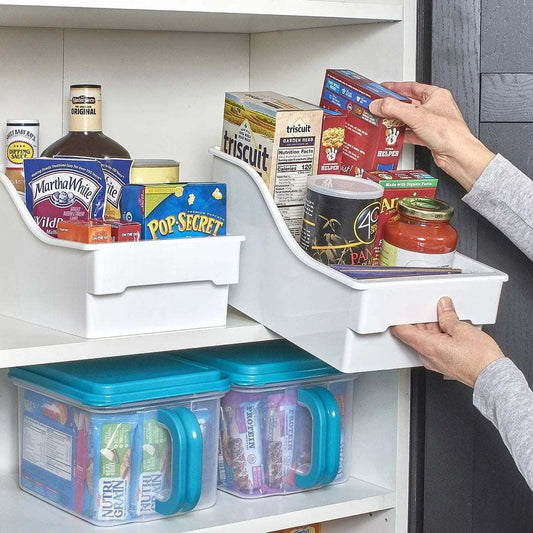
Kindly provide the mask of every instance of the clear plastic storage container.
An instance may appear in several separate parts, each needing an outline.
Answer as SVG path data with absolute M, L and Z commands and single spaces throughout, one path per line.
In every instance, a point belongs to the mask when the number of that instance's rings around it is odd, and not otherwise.
M 20 467 L 19 481 L 21 488 L 71 513 L 98 525 L 109 526 L 127 522 L 148 520 L 213 506 L 216 499 L 220 396 L 229 389 L 229 381 L 217 370 L 167 354 L 146 355 L 11 368 L 9 376 L 19 388 L 19 445 Z
M 353 385 L 355 376 L 343 374 L 297 347 L 283 340 L 181 352 L 182 356 L 217 368 L 231 379 L 231 390 L 221 400 L 220 454 L 218 488 L 243 498 L 251 498 L 287 494 L 316 488 L 346 480 L 349 472 Z

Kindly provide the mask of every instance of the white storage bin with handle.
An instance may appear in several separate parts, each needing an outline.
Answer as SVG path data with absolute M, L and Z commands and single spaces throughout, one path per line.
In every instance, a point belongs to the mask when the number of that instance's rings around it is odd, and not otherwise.
M 155 241 L 125 242 L 92 245 L 60 240 L 48 236 L 36 224 L 18 193 L 5 175 L 0 174 L 0 247 L 2 251 L 0 266 L 0 314 L 5 315 L 84 337 L 103 337 L 226 325 L 229 285 L 238 282 L 240 246 L 245 237 L 236 236 L 206 237 Z
M 357 280 L 313 259 L 303 251 L 291 235 L 266 186 L 253 167 L 214 148 L 209 150 L 214 155 L 213 180 L 228 184 L 228 231 L 245 235 L 246 239 L 241 255 L 241 273 L 239 284 L 230 289 L 229 304 L 343 372 L 356 372 L 417 366 L 421 364 L 416 353 L 393 336 L 388 330 L 391 325 L 436 321 L 436 303 L 445 294 L 453 299 L 460 319 L 470 321 L 476 325 L 495 323 L 503 281 L 509 279 L 506 274 L 456 252 L 453 267 L 462 269 L 462 274 Z

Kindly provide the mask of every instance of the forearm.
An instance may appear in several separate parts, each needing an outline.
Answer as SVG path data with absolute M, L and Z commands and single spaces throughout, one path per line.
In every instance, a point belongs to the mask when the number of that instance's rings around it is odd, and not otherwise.
M 469 193 L 462 197 L 464 201 L 500 230 L 533 261 L 533 181 L 514 166 L 502 156 L 498 154 L 488 165 L 474 185 Z
M 501 358 L 488 365 L 481 373 L 475 382 L 473 401 L 476 408 L 495 425 L 518 467 L 518 468 L 533 491 L 533 394 L 522 372 L 508 358 Z

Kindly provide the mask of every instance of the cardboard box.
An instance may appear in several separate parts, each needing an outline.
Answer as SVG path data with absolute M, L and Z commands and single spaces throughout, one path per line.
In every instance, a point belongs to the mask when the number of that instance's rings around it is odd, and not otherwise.
M 122 220 L 129 222 L 138 222 L 141 226 L 141 240 L 171 239 L 175 238 L 226 235 L 226 185 L 222 183 L 184 183 L 182 184 L 138 185 L 124 185 L 121 206 Z
M 380 214 L 378 219 L 376 236 L 373 249 L 373 264 L 378 266 L 384 228 L 388 220 L 396 214 L 396 207 L 399 199 L 410 196 L 424 196 L 434 198 L 439 180 L 422 170 L 400 170 L 391 172 L 379 171 L 363 172 L 363 178 L 368 179 L 380 184 L 385 189 L 380 206 Z
M 58 222 L 57 231 L 57 238 L 61 239 L 90 244 L 98 244 L 112 242 L 111 231 L 111 226 L 101 221 L 92 220 L 88 221 L 65 220 Z
M 301 526 L 294 528 L 289 528 L 272 532 L 271 533 L 321 533 L 321 523 L 313 523 L 315 524 L 310 524 L 306 526 Z
M 293 236 L 298 240 L 300 231 L 306 192 L 307 176 L 317 173 L 322 125 L 323 110 L 317 106 L 273 92 L 236 92 L 226 93 L 224 113 L 224 121 L 221 147 L 222 151 L 249 163 L 261 175 Z
M 345 138 L 343 146 L 342 167 L 341 173 L 348 175 L 360 176 L 363 170 L 394 170 L 397 166 L 402 148 L 405 125 L 396 119 L 384 119 L 370 113 L 369 106 L 372 101 L 387 96 L 391 96 L 406 102 L 410 100 L 353 71 L 344 69 L 338 70 L 328 69 L 326 73 L 320 105 L 328 109 L 347 113 Z
M 111 237 L 113 242 L 118 242 L 139 241 L 141 238 L 141 227 L 139 223 L 135 222 L 128 222 L 116 220 L 113 220 L 108 222 L 111 228 Z
M 340 174 L 341 172 L 343 146 L 345 134 L 346 114 L 336 111 L 329 110 L 324 108 L 319 158 L 317 174 Z

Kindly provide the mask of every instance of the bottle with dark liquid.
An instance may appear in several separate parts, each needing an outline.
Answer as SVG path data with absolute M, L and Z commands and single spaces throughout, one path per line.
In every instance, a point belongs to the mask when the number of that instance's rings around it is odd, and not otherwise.
M 101 94 L 101 85 L 70 85 L 69 114 L 69 133 L 56 141 L 42 152 L 41 157 L 50 157 L 63 155 L 102 158 L 130 158 L 128 151 L 114 140 L 102 133 Z

